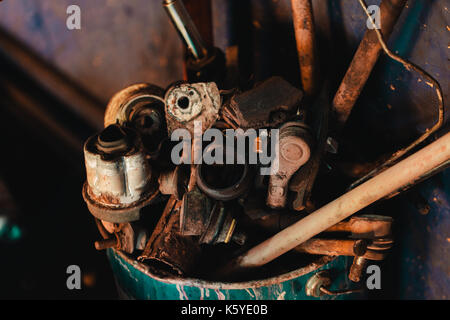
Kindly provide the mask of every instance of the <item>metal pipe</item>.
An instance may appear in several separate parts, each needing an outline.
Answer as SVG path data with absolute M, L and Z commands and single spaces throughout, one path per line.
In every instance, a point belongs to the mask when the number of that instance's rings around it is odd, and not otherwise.
M 303 89 L 307 95 L 311 95 L 314 93 L 316 86 L 316 74 L 315 37 L 314 24 L 311 0 L 291 0 L 292 14 L 299 61 L 301 76 L 301 81 Z
M 333 100 L 333 109 L 337 117 L 337 129 L 339 130 L 343 128 L 347 120 L 356 101 L 360 95 L 365 84 L 370 75 L 372 70 L 375 65 L 382 50 L 382 46 L 378 40 L 375 30 L 369 28 L 365 34 L 342 81 L 338 90 Z M 407 0 L 383 0 L 380 5 L 380 19 L 381 29 L 384 39 L 388 39 L 399 16 Z
M 198 30 L 193 22 L 182 1 L 180 0 L 164 0 L 163 5 L 171 20 L 174 26 L 185 43 L 191 55 L 198 61 L 208 56 L 208 51 L 204 42 Z
M 234 260 L 227 266 L 226 273 L 241 268 L 248 268 L 261 266 L 271 261 L 346 218 L 374 202 L 416 180 L 426 173 L 450 159 L 450 132 L 443 136 L 427 146 L 369 180 L 319 209 L 243 254 Z

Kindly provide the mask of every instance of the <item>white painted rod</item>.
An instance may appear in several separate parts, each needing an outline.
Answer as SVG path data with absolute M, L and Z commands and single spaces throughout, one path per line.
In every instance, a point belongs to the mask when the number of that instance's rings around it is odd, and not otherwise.
M 450 159 L 450 132 L 442 137 L 369 180 L 319 209 L 246 252 L 231 263 L 231 268 L 249 268 L 261 266 L 271 261 L 353 214 L 376 201 L 407 185 L 412 183 L 428 172 Z

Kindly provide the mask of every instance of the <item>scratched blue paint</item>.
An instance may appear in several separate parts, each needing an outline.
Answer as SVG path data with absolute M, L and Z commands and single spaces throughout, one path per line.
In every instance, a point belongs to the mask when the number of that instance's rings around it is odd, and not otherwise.
M 447 170 L 418 186 L 417 190 L 428 202 L 430 209 L 427 214 L 420 214 L 415 206 L 405 199 L 399 201 L 403 213 L 399 218 L 404 225 L 403 231 L 398 236 L 400 242 L 398 252 L 401 256 L 400 261 L 400 269 L 399 290 L 400 298 L 411 299 L 450 299 L 450 269 L 449 265 L 450 249 L 450 169 Z
M 352 258 L 347 257 L 340 257 L 312 272 L 296 278 L 271 285 L 257 288 L 251 287 L 244 289 L 214 289 L 202 288 L 194 286 L 184 286 L 181 284 L 170 284 L 157 280 L 142 272 L 129 263 L 114 251 L 109 248 L 107 255 L 114 273 L 119 292 L 122 292 L 127 298 L 149 300 L 274 300 L 278 299 L 283 300 L 316 300 L 318 299 L 306 296 L 305 291 L 305 285 L 307 281 L 313 274 L 319 270 L 329 270 L 336 275 L 330 288 L 332 290 L 340 290 L 349 288 L 350 284 L 346 274 Z M 320 298 L 322 299 L 350 299 L 361 298 L 362 294 L 353 294 L 351 295 L 334 297 L 326 296 Z

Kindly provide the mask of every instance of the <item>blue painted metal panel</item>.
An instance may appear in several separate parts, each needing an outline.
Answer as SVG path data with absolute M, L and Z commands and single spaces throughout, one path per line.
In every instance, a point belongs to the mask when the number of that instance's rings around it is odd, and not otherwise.
M 131 259 L 126 259 L 115 251 L 109 248 L 107 254 L 114 273 L 117 286 L 124 297 L 135 299 L 164 300 L 270 300 L 274 299 L 283 300 L 300 300 L 309 299 L 318 300 L 315 298 L 306 296 L 305 291 L 305 285 L 308 279 L 316 272 L 320 270 L 330 270 L 335 276 L 329 290 L 339 290 L 348 289 L 351 284 L 347 276 L 347 271 L 352 260 L 350 257 L 339 257 L 317 269 L 301 276 L 285 281 L 281 280 L 269 285 L 259 287 L 251 286 L 244 288 L 234 289 L 226 289 L 217 287 L 217 283 L 213 283 L 208 289 L 208 284 L 204 287 L 197 285 L 191 285 L 181 280 L 177 283 L 168 283 L 155 279 L 147 274 L 137 267 L 135 262 L 130 263 Z M 354 294 L 338 296 L 324 296 L 320 298 L 325 300 L 334 299 L 352 299 L 364 297 L 362 293 L 354 293 Z M 229 288 L 229 283 L 225 284 Z

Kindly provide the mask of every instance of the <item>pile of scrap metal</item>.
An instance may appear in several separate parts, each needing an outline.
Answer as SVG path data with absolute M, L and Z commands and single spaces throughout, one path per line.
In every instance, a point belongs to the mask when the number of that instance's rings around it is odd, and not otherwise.
M 366 260 L 383 260 L 392 244 L 391 228 L 393 220 L 388 216 L 360 215 L 344 220 L 373 202 L 397 192 L 448 164 L 450 156 L 450 135 L 445 135 L 428 146 L 404 159 L 399 158 L 412 148 L 394 155 L 395 161 L 353 187 L 344 195 L 317 210 L 311 195 L 318 172 L 326 152 L 337 152 L 336 134 L 328 130 L 328 124 L 341 129 L 349 113 L 382 49 L 384 43 L 377 29 L 368 31 L 332 104 L 326 94 L 316 95 L 317 79 L 314 55 L 314 37 L 310 2 L 292 0 L 293 10 L 304 92 L 279 77 L 272 77 L 243 92 L 230 81 L 234 77 L 227 74 L 225 56 L 219 49 L 206 47 L 180 1 L 165 1 L 164 5 L 190 53 L 187 68 L 188 81 L 173 84 L 165 90 L 151 84 L 136 84 L 117 93 L 108 104 L 104 119 L 104 130 L 88 139 L 84 146 L 87 180 L 83 187 L 83 196 L 104 239 L 95 243 L 97 249 L 114 248 L 133 255 L 143 263 L 153 263 L 180 276 L 202 275 L 199 266 L 214 266 L 214 277 L 226 277 L 238 271 L 262 266 L 289 251 L 303 254 L 355 257 L 348 277 L 355 282 L 359 282 Z M 254 149 L 258 154 L 272 138 L 277 140 L 275 161 L 255 164 L 245 161 L 234 164 L 211 164 L 190 162 L 176 165 L 171 159 L 174 145 L 173 133 L 183 128 L 192 136 L 212 128 L 224 137 L 229 129 L 260 130 L 280 129 L 278 136 L 267 135 L 264 146 L 260 137 L 247 139 L 246 154 Z M 405 2 L 401 1 L 383 1 L 381 5 L 382 33 L 388 35 Z M 189 141 L 189 150 L 202 154 L 216 148 L 214 142 L 206 146 Z M 212 248 L 219 252 L 220 261 L 206 261 Z M 260 169 L 277 167 L 276 175 L 263 176 Z M 304 104 L 304 93 L 316 103 Z M 226 158 L 227 154 L 236 154 L 235 150 L 225 150 L 222 156 Z M 365 62 L 364 70 L 359 72 L 361 56 Z M 336 114 L 336 122 L 332 124 L 332 109 Z M 157 222 L 148 222 L 148 217 L 157 218 Z

